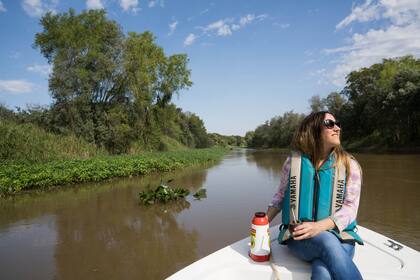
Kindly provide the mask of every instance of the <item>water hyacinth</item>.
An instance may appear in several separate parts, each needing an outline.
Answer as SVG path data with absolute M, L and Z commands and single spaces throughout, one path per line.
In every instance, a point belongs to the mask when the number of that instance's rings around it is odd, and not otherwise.
M 184 198 L 190 193 L 187 189 L 179 188 L 171 188 L 168 186 L 161 184 L 154 190 L 149 190 L 143 191 L 139 193 L 140 202 L 141 202 L 146 205 L 157 203 L 157 202 L 166 203 L 170 201 L 176 200 L 180 198 Z
M 167 172 L 186 167 L 203 164 L 214 163 L 221 159 L 228 150 L 221 148 L 210 148 L 206 149 L 195 149 L 171 152 L 151 153 L 139 155 L 109 156 L 95 157 L 88 159 L 66 160 L 45 163 L 13 162 L 0 162 L 0 196 L 17 193 L 24 190 L 31 189 L 39 189 L 62 185 L 93 181 L 101 181 L 116 177 L 122 177 L 134 175 L 145 175 L 154 172 Z

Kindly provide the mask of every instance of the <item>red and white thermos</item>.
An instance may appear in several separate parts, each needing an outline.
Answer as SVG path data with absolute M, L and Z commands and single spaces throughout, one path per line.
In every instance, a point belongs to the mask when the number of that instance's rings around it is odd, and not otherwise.
M 263 212 L 256 212 L 252 220 L 251 230 L 250 234 L 251 238 L 251 246 L 250 250 L 249 255 L 254 261 L 261 262 L 268 261 L 270 257 L 270 245 L 269 228 L 269 224 L 267 215 Z

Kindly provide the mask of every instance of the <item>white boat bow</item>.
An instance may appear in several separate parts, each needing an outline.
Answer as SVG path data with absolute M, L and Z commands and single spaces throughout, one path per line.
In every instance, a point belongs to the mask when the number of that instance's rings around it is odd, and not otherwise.
M 278 231 L 278 226 L 270 227 L 271 247 L 271 258 L 269 262 L 265 262 L 259 263 L 252 261 L 248 255 L 249 249 L 249 237 L 243 239 L 219 250 L 201 259 L 170 276 L 168 280 L 207 279 L 240 279 L 244 280 L 249 279 L 279 279 L 284 280 L 291 279 L 295 280 L 304 279 L 310 279 L 311 273 L 311 268 L 308 263 L 300 260 L 292 255 L 287 246 L 280 245 L 277 241 Z M 362 246 L 356 245 L 354 261 L 361 272 L 364 279 L 389 280 L 416 279 L 420 279 L 420 254 L 419 252 L 385 236 L 360 226 L 358 226 L 358 232 L 366 244 Z

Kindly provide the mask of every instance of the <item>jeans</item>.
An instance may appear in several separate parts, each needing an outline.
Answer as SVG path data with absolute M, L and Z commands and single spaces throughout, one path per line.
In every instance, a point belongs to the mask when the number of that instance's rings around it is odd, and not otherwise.
M 346 280 L 349 279 L 353 280 L 362 279 L 362 277 L 358 269 L 352 260 L 354 255 L 355 245 L 341 242 L 334 234 L 326 231 L 323 231 L 315 237 L 298 241 L 298 240 L 289 239 L 287 243 L 289 249 L 299 258 L 305 261 L 311 262 L 312 270 L 312 275 L 311 279 L 315 280 L 322 279 Z

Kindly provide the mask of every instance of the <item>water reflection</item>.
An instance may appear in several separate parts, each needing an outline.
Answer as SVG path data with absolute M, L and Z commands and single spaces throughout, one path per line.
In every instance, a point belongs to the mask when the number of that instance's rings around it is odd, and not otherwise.
M 364 180 L 358 217 L 361 224 L 401 242 L 414 248 L 420 251 L 420 241 L 418 240 L 420 229 L 420 196 L 420 159 L 420 155 L 355 155 L 363 168 Z
M 265 171 L 270 175 L 273 176 L 274 174 L 277 175 L 280 173 L 282 166 L 288 155 L 289 154 L 282 151 L 264 150 L 249 150 L 246 155 L 246 159 L 248 163 L 255 163 L 258 168 Z
M 11 224 L 6 228 L 0 230 L 0 279 L 52 279 L 55 274 L 55 270 L 54 253 L 57 239 L 55 219 L 55 215 L 44 215 L 34 219 L 24 220 Z
M 55 255 L 58 279 L 162 279 L 170 271 L 176 271 L 183 262 L 191 262 L 197 258 L 196 248 L 197 232 L 187 230 L 177 223 L 176 215 L 191 206 L 188 201 L 170 203 L 166 205 L 139 206 L 135 203 L 128 204 L 117 202 L 126 200 L 113 193 L 114 201 L 111 205 L 107 200 L 99 199 L 94 199 L 88 203 L 82 205 L 77 209 L 64 209 L 57 218 L 58 242 Z

